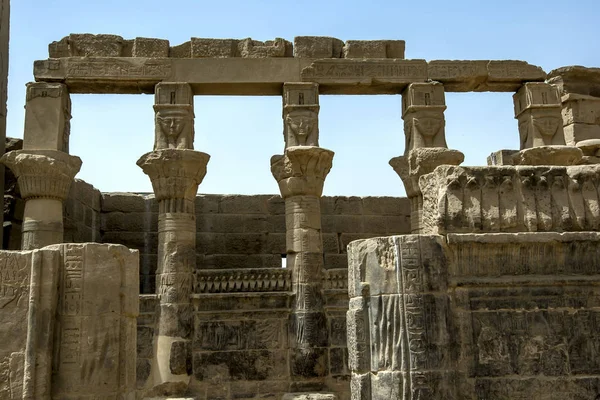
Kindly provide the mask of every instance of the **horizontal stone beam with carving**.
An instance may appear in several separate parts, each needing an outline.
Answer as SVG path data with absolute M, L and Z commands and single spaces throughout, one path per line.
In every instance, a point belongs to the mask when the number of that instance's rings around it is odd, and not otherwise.
M 422 233 L 427 234 L 503 232 L 537 232 L 600 231 L 600 195 L 597 178 L 600 171 L 600 166 L 526 166 L 470 167 L 440 166 L 431 173 L 420 178 L 419 183 L 423 196 Z
M 485 91 L 515 91 L 525 82 L 544 81 L 546 74 L 541 68 L 522 61 L 432 61 L 383 58 L 359 59 L 324 59 L 293 57 L 244 58 L 240 57 L 219 58 L 215 56 L 203 58 L 109 57 L 71 57 L 36 61 L 34 65 L 35 81 L 66 83 L 70 93 L 153 93 L 155 85 L 161 82 L 188 82 L 195 94 L 218 95 L 281 95 L 283 84 L 287 82 L 319 82 L 319 94 L 399 94 L 409 83 L 433 80 L 443 83 L 446 92 Z

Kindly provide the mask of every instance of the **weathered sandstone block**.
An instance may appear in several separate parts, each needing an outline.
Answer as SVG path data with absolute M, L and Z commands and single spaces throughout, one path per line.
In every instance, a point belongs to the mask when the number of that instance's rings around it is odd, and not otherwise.
M 49 46 L 49 54 L 50 58 L 70 57 L 117 57 L 122 56 L 123 51 L 124 41 L 122 36 L 102 34 L 97 35 L 91 34 L 71 34 L 57 42 L 52 42 Z
M 600 68 L 589 68 L 581 66 L 566 66 L 550 71 L 548 75 L 548 83 L 556 85 L 559 88 L 561 95 L 572 93 L 597 97 L 600 97 Z
M 515 112 L 515 118 L 518 119 L 521 150 L 540 146 L 565 145 L 565 139 L 562 127 L 561 106 L 561 101 L 558 89 L 554 86 L 545 83 L 537 82 L 525 83 L 513 97 Z
M 219 39 L 197 38 L 191 38 L 191 58 L 220 58 L 235 57 L 239 56 L 238 47 L 240 40 L 236 39 Z
M 600 172 L 596 166 L 576 166 L 564 167 L 542 166 L 460 167 L 440 166 L 433 173 L 420 177 L 419 185 L 423 193 L 423 233 L 476 232 L 524 232 L 547 231 L 595 231 L 600 229 L 600 215 L 598 187 L 596 175 Z
M 405 41 L 401 40 L 347 40 L 343 48 L 343 58 L 385 58 L 404 59 Z
M 71 111 L 71 102 L 67 86 L 60 83 L 53 83 L 38 82 L 27 84 L 27 93 L 23 148 L 31 150 L 57 150 L 69 153 L 69 146 Z
M 342 55 L 343 41 L 332 37 L 310 36 L 299 36 L 294 38 L 294 57 L 303 58 L 340 58 Z
M 147 38 L 137 37 L 134 41 L 132 51 L 132 57 L 148 57 L 152 58 L 169 57 L 169 41 L 167 40 L 152 38 Z
M 600 341 L 594 330 L 599 293 L 593 282 L 598 278 L 600 234 L 595 232 L 569 233 L 529 233 L 487 234 L 409 235 L 359 240 L 349 244 L 349 291 L 351 297 L 348 314 L 348 349 L 352 374 L 351 385 L 352 397 L 358 399 L 387 399 L 390 394 L 399 399 L 515 398 L 525 393 L 531 399 L 595 397 L 600 369 L 595 352 L 589 345 Z
M 0 339 L 5 345 L 0 353 L 0 375 L 9 379 L 0 379 L 0 398 L 5 399 L 62 399 L 85 398 L 89 395 L 116 398 L 135 398 L 136 318 L 138 314 L 138 253 L 120 246 L 87 243 L 54 245 L 39 250 L 18 252 L 0 252 L 0 318 L 1 322 Z

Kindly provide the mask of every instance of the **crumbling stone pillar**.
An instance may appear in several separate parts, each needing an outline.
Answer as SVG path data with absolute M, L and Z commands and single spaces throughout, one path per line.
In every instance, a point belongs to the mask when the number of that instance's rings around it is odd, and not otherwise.
M 69 155 L 63 152 L 55 150 L 19 150 L 6 153 L 0 161 L 11 169 L 16 176 L 25 205 L 22 229 L 22 249 L 26 250 L 39 248 L 63 242 L 63 202 L 67 198 L 71 183 L 82 165 L 79 157 Z
M 157 138 L 154 151 L 144 155 L 136 162 L 150 178 L 159 207 L 158 238 L 157 292 L 159 299 L 158 325 L 154 345 L 154 363 L 152 370 L 154 385 L 153 393 L 157 395 L 176 395 L 185 392 L 192 372 L 191 343 L 193 328 L 193 311 L 190 299 L 192 288 L 192 276 L 196 263 L 196 236 L 195 199 L 198 188 L 206 173 L 206 167 L 210 157 L 205 153 L 194 151 L 189 129 L 194 125 L 190 114 L 193 98 L 188 84 L 161 83 L 156 86 L 156 126 Z M 165 98 L 171 101 L 169 111 L 180 109 L 188 112 L 185 116 L 175 113 L 160 114 L 164 111 L 162 103 Z M 177 104 L 178 100 L 187 103 Z
M 285 154 L 273 156 L 271 160 L 271 169 L 285 201 L 286 215 L 286 243 L 287 265 L 292 271 L 292 282 L 294 298 L 293 309 L 290 319 L 290 348 L 289 352 L 292 381 L 291 392 L 322 391 L 324 384 L 324 377 L 328 375 L 328 356 L 327 347 L 329 342 L 326 316 L 324 311 L 323 282 L 324 270 L 321 225 L 320 199 L 325 179 L 331 167 L 334 152 L 318 147 L 318 85 L 310 83 L 298 84 L 284 84 L 284 130 L 286 142 Z
M 411 83 L 402 94 L 402 117 L 404 121 L 405 139 L 405 151 L 403 156 L 392 158 L 389 163 L 399 175 L 404 183 L 407 195 L 411 202 L 411 232 L 416 233 L 420 231 L 423 199 L 418 183 L 420 176 L 433 171 L 437 166 L 446 164 L 453 165 L 458 165 L 464 161 L 464 156 L 461 152 L 447 148 L 445 136 L 445 125 L 444 112 L 446 108 L 444 86 L 438 82 L 430 82 L 426 83 Z

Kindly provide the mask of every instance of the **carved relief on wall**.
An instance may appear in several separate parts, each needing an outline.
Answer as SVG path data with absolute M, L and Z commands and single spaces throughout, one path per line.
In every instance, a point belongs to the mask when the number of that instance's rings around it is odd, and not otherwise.
M 409 150 L 426 147 L 447 147 L 445 136 L 445 121 L 442 113 L 432 112 L 418 112 L 405 119 L 405 131 L 406 139 L 405 148 Z
M 318 114 L 319 106 L 299 107 L 293 107 L 287 106 L 284 119 L 285 121 L 285 135 L 286 147 L 295 146 L 318 146 Z
M 192 106 L 178 105 L 154 105 L 156 114 L 155 121 L 156 126 L 155 131 L 155 139 L 154 150 L 165 149 L 193 149 L 194 133 L 194 116 Z

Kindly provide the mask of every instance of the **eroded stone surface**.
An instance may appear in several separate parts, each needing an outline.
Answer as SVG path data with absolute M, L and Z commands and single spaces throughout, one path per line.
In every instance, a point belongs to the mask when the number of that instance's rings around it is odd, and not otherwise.
M 132 398 L 135 394 L 135 333 L 138 310 L 138 253 L 118 245 L 86 244 L 64 244 L 46 247 L 40 250 L 16 252 L 0 252 L 0 314 L 1 321 L 0 338 L 4 344 L 0 357 L 0 376 L 8 378 L 0 380 L 0 399 L 42 398 L 69 399 L 74 397 L 83 397 L 91 393 L 98 396 Z
M 352 373 L 351 388 L 353 399 L 414 398 L 442 399 L 455 398 L 513 398 L 525 393 L 532 398 L 557 398 L 576 399 L 582 396 L 597 396 L 597 388 L 582 381 L 598 381 L 600 371 L 592 351 L 583 343 L 595 343 L 598 339 L 590 330 L 594 323 L 597 292 L 593 282 L 598 273 L 596 257 L 599 233 L 450 234 L 446 236 L 411 235 L 369 239 L 352 242 L 349 247 L 349 283 L 351 300 L 348 315 L 348 339 Z M 519 263 L 510 262 L 518 253 Z
M 599 221 L 597 178 L 598 170 L 596 166 L 576 166 L 564 167 L 542 166 L 461 167 L 441 166 L 432 173 L 421 177 L 419 183 L 423 196 L 423 232 L 432 233 L 461 232 L 519 232 L 552 231 L 595 231 L 600 229 Z

